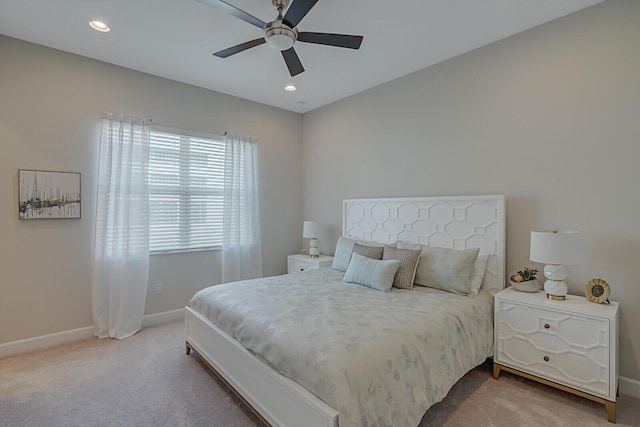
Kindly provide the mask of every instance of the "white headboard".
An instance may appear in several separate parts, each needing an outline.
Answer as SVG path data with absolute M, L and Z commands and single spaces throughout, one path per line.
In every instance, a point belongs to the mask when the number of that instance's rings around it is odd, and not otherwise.
M 387 243 L 398 241 L 458 249 L 479 248 L 481 253 L 491 253 L 485 274 L 483 285 L 483 289 L 503 289 L 505 285 L 505 241 L 506 227 L 505 202 L 503 194 L 493 196 L 467 196 L 367 199 L 351 199 L 343 201 L 343 235 L 359 239 Z

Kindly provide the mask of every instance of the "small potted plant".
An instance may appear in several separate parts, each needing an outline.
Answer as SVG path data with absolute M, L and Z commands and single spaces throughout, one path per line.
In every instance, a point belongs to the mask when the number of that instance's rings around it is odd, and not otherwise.
M 534 268 L 525 267 L 519 271 L 515 274 L 510 277 L 510 283 L 516 290 L 526 292 L 537 292 L 540 288 L 539 284 L 536 279 L 536 277 L 538 270 Z

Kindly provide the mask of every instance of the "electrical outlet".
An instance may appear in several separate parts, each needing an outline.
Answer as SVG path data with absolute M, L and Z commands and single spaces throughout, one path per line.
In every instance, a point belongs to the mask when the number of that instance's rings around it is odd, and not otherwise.
M 163 285 L 162 283 L 159 283 L 155 284 L 155 292 L 158 296 L 159 295 L 163 293 Z

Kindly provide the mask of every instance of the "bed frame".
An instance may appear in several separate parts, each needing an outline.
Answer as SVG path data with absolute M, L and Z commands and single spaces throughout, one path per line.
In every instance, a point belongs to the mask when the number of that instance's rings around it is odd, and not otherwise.
M 480 248 L 480 253 L 491 253 L 483 282 L 483 289 L 499 290 L 505 287 L 505 196 L 470 196 L 376 199 L 346 199 L 343 204 L 343 235 L 356 238 L 384 243 L 400 240 L 432 246 L 439 246 L 459 249 Z M 281 426 L 338 427 L 338 412 L 301 386 L 280 374 L 199 313 L 186 306 L 186 355 L 193 349 L 225 384 L 267 425 Z

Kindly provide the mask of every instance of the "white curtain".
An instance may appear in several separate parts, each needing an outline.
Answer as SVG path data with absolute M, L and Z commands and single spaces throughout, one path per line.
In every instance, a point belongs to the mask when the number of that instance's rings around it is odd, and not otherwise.
M 101 338 L 125 338 L 134 334 L 141 328 L 147 292 L 149 255 L 148 159 L 149 155 L 149 129 L 145 122 L 130 118 L 103 116 L 103 126 L 100 146 L 92 287 L 92 311 L 95 335 Z
M 222 283 L 253 278 L 262 277 L 262 250 L 259 217 L 259 206 L 257 182 L 256 160 L 257 156 L 256 151 L 257 145 L 255 141 L 238 136 L 232 137 L 226 136 L 224 186 L 223 225 Z

